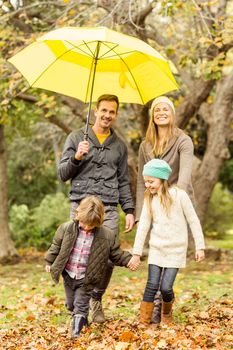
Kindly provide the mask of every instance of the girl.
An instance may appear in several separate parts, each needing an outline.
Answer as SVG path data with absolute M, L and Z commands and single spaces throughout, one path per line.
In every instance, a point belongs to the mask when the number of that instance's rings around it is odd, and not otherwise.
M 204 251 L 205 245 L 201 226 L 199 220 L 189 197 L 184 190 L 177 187 L 170 188 L 167 181 L 172 170 L 166 161 L 158 159 L 153 159 L 144 165 L 143 173 L 146 189 L 145 197 L 137 231 L 133 251 L 133 257 L 130 262 L 129 267 L 134 268 L 134 264 L 138 266 L 147 234 L 150 230 L 148 265 L 148 278 L 140 308 L 140 320 L 144 323 L 159 323 L 161 318 L 161 308 L 156 307 L 152 318 L 154 306 L 154 298 L 159 289 L 162 295 L 162 317 L 164 322 L 168 323 L 172 321 L 172 306 L 174 299 L 173 285 L 179 268 L 185 267 L 188 238 L 187 224 L 189 224 L 192 234 L 194 238 L 196 251 L 195 255 L 196 261 L 200 261 L 204 259 Z

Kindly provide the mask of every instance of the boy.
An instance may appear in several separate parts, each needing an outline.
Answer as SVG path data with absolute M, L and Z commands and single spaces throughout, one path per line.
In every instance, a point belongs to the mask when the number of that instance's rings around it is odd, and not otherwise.
M 104 219 L 104 206 L 100 199 L 94 196 L 88 196 L 81 201 L 76 211 L 76 216 L 74 220 L 66 223 L 61 224 L 57 230 L 52 243 L 45 257 L 46 263 L 46 271 L 51 273 L 53 280 L 58 284 L 61 273 L 63 278 L 66 297 L 66 308 L 71 311 L 73 316 L 72 329 L 72 337 L 74 338 L 79 336 L 82 328 L 88 324 L 89 301 L 91 297 L 91 293 L 96 285 L 100 282 L 102 277 L 106 271 L 109 257 L 117 266 L 128 266 L 129 262 L 132 257 L 130 253 L 121 250 L 119 244 L 115 239 L 114 233 L 106 227 L 102 226 Z

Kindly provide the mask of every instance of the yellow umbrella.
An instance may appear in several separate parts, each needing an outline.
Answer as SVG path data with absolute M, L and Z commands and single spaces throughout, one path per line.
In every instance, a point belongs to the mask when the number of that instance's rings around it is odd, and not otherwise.
M 87 118 L 87 128 L 89 121 L 91 102 L 97 100 L 100 95 L 108 93 L 117 95 L 121 102 L 136 103 L 143 104 L 155 97 L 179 88 L 171 72 L 167 61 L 154 49 L 142 40 L 102 27 L 91 28 L 65 27 L 47 33 L 8 60 L 18 69 L 27 80 L 30 86 L 50 90 L 80 99 L 84 102 L 89 102 L 89 108 Z

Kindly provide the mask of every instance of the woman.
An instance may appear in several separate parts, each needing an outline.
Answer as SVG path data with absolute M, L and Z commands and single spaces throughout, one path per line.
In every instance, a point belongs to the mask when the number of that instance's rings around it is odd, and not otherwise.
M 172 173 L 169 179 L 169 185 L 176 185 L 187 192 L 193 202 L 194 202 L 194 195 L 191 180 L 193 153 L 194 148 L 191 138 L 175 125 L 175 109 L 172 101 L 167 96 L 160 96 L 154 100 L 151 106 L 150 114 L 151 116 L 145 139 L 141 144 L 139 150 L 137 187 L 136 202 L 136 218 L 138 222 L 140 217 L 145 189 L 142 173 L 144 165 L 150 160 L 154 158 L 159 158 L 164 160 L 169 164 L 172 169 Z

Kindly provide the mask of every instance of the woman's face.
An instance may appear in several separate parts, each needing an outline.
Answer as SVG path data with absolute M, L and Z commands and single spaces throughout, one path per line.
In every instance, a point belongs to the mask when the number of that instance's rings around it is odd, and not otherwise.
M 153 111 L 153 120 L 156 125 L 161 126 L 167 126 L 170 124 L 171 124 L 173 118 L 173 114 L 171 110 L 171 109 L 167 103 L 163 103 L 163 102 L 156 105 Z
M 162 183 L 162 180 L 161 179 L 149 176 L 144 176 L 145 187 L 149 190 L 151 194 L 156 194 L 159 189 Z

